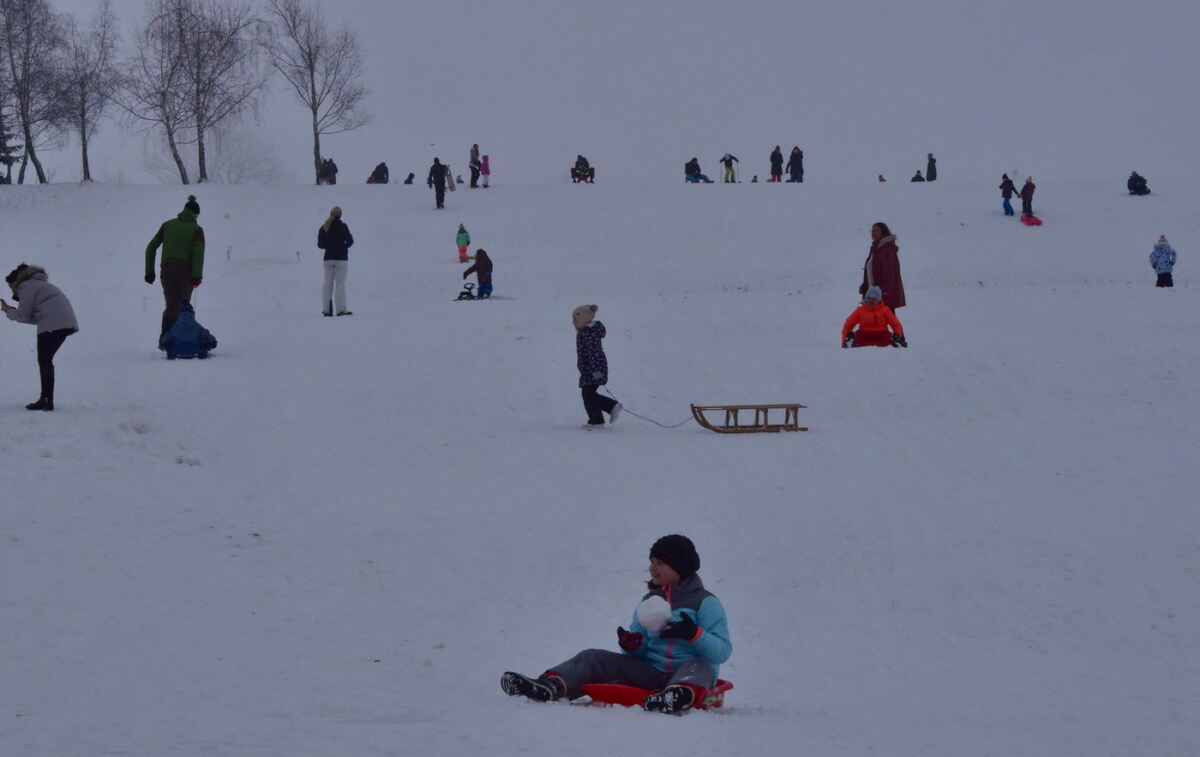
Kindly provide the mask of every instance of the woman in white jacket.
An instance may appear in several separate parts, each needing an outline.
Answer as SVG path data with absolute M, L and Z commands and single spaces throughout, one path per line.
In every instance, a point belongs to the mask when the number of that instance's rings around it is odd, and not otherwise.
M 78 330 L 78 324 L 70 302 L 60 289 L 49 282 L 44 269 L 22 263 L 5 277 L 19 306 L 15 307 L 0 298 L 0 307 L 9 320 L 37 325 L 37 354 L 41 384 L 41 395 L 37 401 L 25 406 L 29 410 L 54 411 L 54 392 L 55 374 L 53 362 L 54 356 L 67 337 Z

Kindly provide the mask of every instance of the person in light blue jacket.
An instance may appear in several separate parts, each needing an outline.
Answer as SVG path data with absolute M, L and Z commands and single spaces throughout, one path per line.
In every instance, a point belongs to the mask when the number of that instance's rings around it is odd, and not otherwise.
M 1170 246 L 1164 234 L 1160 236 L 1158 241 L 1149 257 L 1149 261 L 1157 274 L 1156 288 L 1173 288 L 1173 268 L 1176 262 L 1176 251 Z
M 726 614 L 718 598 L 706 590 L 697 572 L 701 563 L 691 539 L 675 533 L 656 540 L 650 551 L 649 588 L 633 618 L 629 630 L 617 628 L 619 651 L 588 649 L 534 678 L 507 671 L 501 678 L 502 689 L 511 696 L 520 695 L 536 701 L 552 701 L 564 698 L 573 699 L 582 695 L 583 684 L 613 682 L 653 691 L 641 704 L 645 710 L 679 715 L 698 703 L 717 680 L 720 664 L 728 660 L 732 651 Z M 653 623 L 651 603 L 662 606 L 664 599 L 667 605 L 658 620 L 666 624 Z

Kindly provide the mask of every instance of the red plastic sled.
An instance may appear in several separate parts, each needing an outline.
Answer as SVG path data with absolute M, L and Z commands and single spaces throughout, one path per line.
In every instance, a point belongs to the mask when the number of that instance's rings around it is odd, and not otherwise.
M 1022 215 L 1020 218 L 1021 222 L 1029 226 L 1040 226 L 1044 224 L 1038 217 L 1031 215 Z
M 585 684 L 580 689 L 595 702 L 625 706 L 640 706 L 646 697 L 654 693 L 654 691 L 621 684 Z M 723 708 L 725 692 L 734 689 L 733 683 L 719 678 L 714 686 L 709 689 L 701 701 L 693 706 L 694 709 Z

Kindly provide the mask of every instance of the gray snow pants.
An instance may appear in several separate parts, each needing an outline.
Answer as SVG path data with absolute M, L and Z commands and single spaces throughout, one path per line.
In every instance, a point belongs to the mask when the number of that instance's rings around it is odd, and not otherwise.
M 715 676 L 711 664 L 703 658 L 697 657 L 681 662 L 677 669 L 669 673 L 660 671 L 643 658 L 602 649 L 590 649 L 581 652 L 570 659 L 546 671 L 545 676 L 558 675 L 566 685 L 568 698 L 574 699 L 582 696 L 581 686 L 590 683 L 608 683 L 629 685 L 654 691 L 658 691 L 671 684 L 687 684 L 707 689 L 715 683 Z

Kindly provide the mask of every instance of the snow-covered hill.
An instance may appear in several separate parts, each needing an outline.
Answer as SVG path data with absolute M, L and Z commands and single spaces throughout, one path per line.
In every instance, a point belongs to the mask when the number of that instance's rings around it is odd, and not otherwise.
M 441 212 L 423 187 L 199 188 L 209 252 L 197 315 L 221 342 L 210 361 L 166 362 L 154 348 L 162 293 L 141 282 L 145 241 L 183 205 L 187 190 L 157 187 L 3 187 L 4 271 L 23 260 L 42 265 L 72 299 L 83 329 L 59 352 L 57 412 L 25 412 L 37 389 L 33 328 L 0 322 L 0 450 L 8 492 L 0 507 L 0 753 L 7 755 L 659 754 L 1104 755 L 1197 753 L 1200 563 L 1198 514 L 1195 274 L 1200 235 L 1195 186 L 1155 182 L 1151 198 L 1129 198 L 1117 184 L 1041 185 L 1038 230 L 1003 217 L 994 182 L 915 185 L 504 186 L 452 194 Z M 536 673 L 586 647 L 611 647 L 639 597 L 650 543 L 670 531 L 690 534 L 702 555 L 702 576 L 729 611 L 735 653 L 721 673 L 736 684 L 724 711 L 670 718 L 633 711 L 532 704 L 504 697 L 496 682 L 505 669 Z M 604 432 L 583 432 L 569 311 L 584 302 L 600 305 L 614 392 L 630 409 L 669 425 L 688 417 L 688 403 L 803 402 L 807 434 L 718 436 L 689 424 L 669 431 L 628 416 Z M 898 234 L 909 305 L 900 312 L 912 348 L 839 350 L 838 329 L 854 305 L 871 222 L 883 220 Z M 353 231 L 348 318 L 322 319 L 316 228 L 336 203 Z M 454 303 L 461 279 L 452 238 L 460 221 L 496 261 L 496 300 Z M 1163 232 L 1180 252 L 1175 291 L 1156 290 L 1146 255 Z

